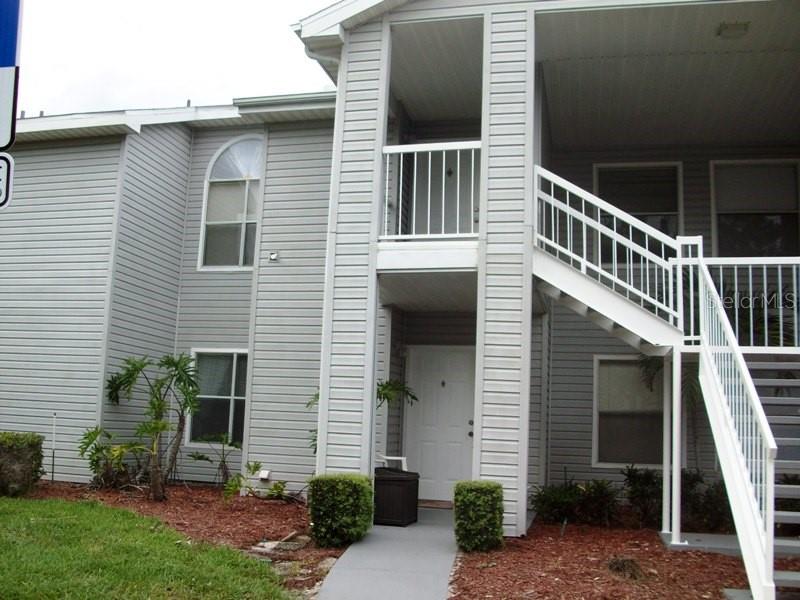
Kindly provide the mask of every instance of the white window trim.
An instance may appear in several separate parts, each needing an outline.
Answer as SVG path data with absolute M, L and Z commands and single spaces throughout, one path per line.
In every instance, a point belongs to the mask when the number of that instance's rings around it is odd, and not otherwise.
M 768 158 L 764 159 L 717 159 L 709 161 L 710 204 L 712 256 L 719 257 L 718 240 L 718 218 L 719 214 L 717 208 L 715 176 L 717 166 L 744 165 L 791 165 L 795 166 L 798 181 L 797 186 L 798 196 L 797 200 L 798 220 L 798 227 L 800 230 L 800 158 Z M 798 231 L 798 237 L 800 240 L 800 231 Z
M 677 198 L 678 235 L 684 235 L 684 186 L 683 161 L 649 161 L 647 162 L 601 162 L 592 164 L 593 190 L 594 195 L 603 198 L 599 194 L 599 171 L 602 169 L 611 169 L 615 168 L 622 169 L 640 169 L 663 167 L 672 167 L 676 168 L 678 197 Z M 673 214 L 671 213 L 645 213 L 643 210 L 642 214 Z
M 593 358 L 593 398 L 592 421 L 592 453 L 591 464 L 592 468 L 613 469 L 619 470 L 630 465 L 631 463 L 599 462 L 599 371 L 600 363 L 604 361 L 626 361 L 635 362 L 639 360 L 639 355 L 627 354 L 595 354 Z M 635 467 L 659 470 L 663 469 L 663 464 L 635 463 Z M 670 371 L 665 367 L 662 371 L 663 389 L 671 383 Z M 663 431 L 664 437 L 671 434 L 667 431 Z M 685 439 L 685 432 L 681 439 Z M 686 453 L 682 452 L 684 457 Z
M 229 148 L 237 143 L 248 140 L 264 141 L 265 135 L 252 133 L 242 135 L 229 140 L 216 151 L 210 160 L 205 171 L 199 241 L 197 260 L 197 271 L 212 272 L 253 272 L 254 265 L 227 265 L 207 266 L 203 264 L 206 238 L 206 217 L 208 196 L 211 172 L 218 158 Z M 263 199 L 264 187 L 264 174 L 267 167 L 263 163 L 259 186 L 258 197 Z M 256 221 L 256 239 L 258 239 L 260 224 Z M 266 161 L 266 151 L 261 159 Z
M 250 362 L 250 352 L 246 349 L 236 348 L 202 347 L 190 348 L 190 355 L 196 367 L 196 358 L 198 354 L 243 354 L 248 356 L 248 373 L 245 375 L 247 380 L 252 369 Z M 191 440 L 191 435 L 192 415 L 188 415 L 184 435 L 183 447 L 190 449 L 206 449 L 210 446 L 215 447 L 221 447 L 221 444 L 209 442 L 195 442 Z M 249 397 L 245 395 L 245 409 L 249 403 Z M 247 428 L 247 410 L 245 410 L 245 420 L 244 427 Z

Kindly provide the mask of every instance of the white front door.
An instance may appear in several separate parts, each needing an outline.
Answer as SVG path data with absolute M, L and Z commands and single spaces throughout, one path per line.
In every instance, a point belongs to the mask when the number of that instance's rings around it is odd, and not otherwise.
M 475 347 L 470 346 L 413 346 L 408 348 L 407 383 L 420 400 L 410 406 L 406 404 L 404 430 L 404 448 L 409 470 L 420 473 L 420 499 L 452 501 L 454 482 L 471 478 L 474 389 Z

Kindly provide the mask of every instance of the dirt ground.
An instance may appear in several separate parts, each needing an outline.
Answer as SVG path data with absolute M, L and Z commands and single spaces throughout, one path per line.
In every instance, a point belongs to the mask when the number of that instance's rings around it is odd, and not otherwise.
M 505 548 L 492 552 L 463 555 L 452 579 L 453 600 L 467 600 L 556 599 L 560 600 L 695 599 L 720 599 L 724 588 L 747 588 L 746 577 L 740 558 L 692 551 L 668 551 L 655 531 L 643 529 L 619 529 L 573 525 L 567 527 L 562 538 L 560 526 L 534 524 L 526 538 L 506 540 Z M 641 571 L 640 578 L 632 579 L 626 575 L 611 573 L 608 563 L 615 558 L 630 558 L 636 561 Z M 800 570 L 800 559 L 778 561 L 777 568 Z
M 168 499 L 162 503 L 148 500 L 144 492 L 134 489 L 126 491 L 112 490 L 97 490 L 81 484 L 51 483 L 40 482 L 29 498 L 58 498 L 70 500 L 95 500 L 110 506 L 131 510 L 139 514 L 157 518 L 190 538 L 246 550 L 262 541 L 280 540 L 293 533 L 307 534 L 309 525 L 306 506 L 298 503 L 237 496 L 225 501 L 220 488 L 206 485 L 170 485 L 167 491 Z M 343 551 L 318 548 L 312 542 L 304 549 L 271 556 L 272 561 L 296 561 L 299 565 L 285 574 L 286 587 L 294 589 L 311 589 L 323 576 L 315 567 L 326 558 L 340 556 Z

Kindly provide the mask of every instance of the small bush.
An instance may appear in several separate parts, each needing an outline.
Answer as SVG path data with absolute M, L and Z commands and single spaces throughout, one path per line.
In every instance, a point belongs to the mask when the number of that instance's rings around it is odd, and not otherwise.
M 600 480 L 593 480 L 579 485 L 571 481 L 566 483 L 541 487 L 534 495 L 532 503 L 538 519 L 544 522 L 555 523 L 561 523 L 567 521 L 609 526 L 616 516 L 618 508 L 618 491 L 611 482 Z
M 576 521 L 581 494 L 581 490 L 578 485 L 571 481 L 563 484 L 543 486 L 534 494 L 532 504 L 537 518 L 544 522 L 553 523 L 560 523 L 565 520 L 570 521 Z
M 368 532 L 372 524 L 373 512 L 373 493 L 371 481 L 367 476 L 353 474 L 333 474 L 313 477 L 309 483 L 308 500 L 311 525 L 311 534 L 317 544 L 323 547 L 340 547 L 359 540 Z
M 455 484 L 454 495 L 455 534 L 457 543 L 460 549 L 467 552 L 476 551 L 485 551 L 501 547 L 503 543 L 503 491 L 501 485 L 495 482 L 485 481 L 462 481 Z
M 611 482 L 603 480 L 592 480 L 578 486 L 580 491 L 577 508 L 577 517 L 580 522 L 596 525 L 604 525 L 608 527 L 616 517 L 618 506 L 618 491 Z
M 43 452 L 42 454 L 43 436 L 33 433 L 0 432 L 0 495 L 17 496 L 27 493 L 35 484 L 44 472 L 42 468 Z
M 662 490 L 662 474 L 652 469 L 639 469 L 632 465 L 621 471 L 625 478 L 624 484 L 626 496 L 631 507 L 639 522 L 639 527 L 654 527 L 658 525 L 661 512 Z

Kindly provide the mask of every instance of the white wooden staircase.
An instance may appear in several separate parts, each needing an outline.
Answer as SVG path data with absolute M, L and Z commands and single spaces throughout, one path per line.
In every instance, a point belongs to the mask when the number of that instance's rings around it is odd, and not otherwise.
M 711 262 L 703 256 L 702 238 L 672 238 L 537 165 L 535 175 L 533 275 L 537 278 L 537 291 L 577 312 L 646 354 L 674 354 L 673 364 L 679 364 L 683 353 L 699 354 L 699 379 L 753 597 L 759 599 L 774 600 L 776 585 L 800 587 L 800 573 L 774 571 L 773 554 L 800 548 L 800 539 L 774 538 L 774 525 L 800 525 L 800 511 L 774 509 L 777 496 L 780 509 L 788 498 L 800 504 L 800 356 L 793 360 L 761 354 L 745 363 L 738 313 L 731 320 L 720 297 L 722 270 L 716 281 L 709 270 Z M 753 348 L 753 315 L 751 310 L 748 349 L 761 353 L 765 348 Z M 780 351 L 796 353 L 796 348 L 787 348 L 781 319 Z M 800 259 L 789 261 L 796 286 Z M 673 476 L 673 512 L 680 491 Z M 673 394 L 674 411 L 680 411 L 680 392 Z M 775 470 L 782 476 L 798 476 L 775 484 Z M 672 514 L 673 530 L 680 521 L 679 511 Z M 797 345 L 797 313 L 795 309 L 794 340 Z M 734 279 L 739 268 L 729 259 L 726 265 L 734 265 Z M 748 264 L 752 287 L 753 260 Z M 768 275 L 763 265 L 765 292 Z M 771 313 L 763 310 L 765 324 Z

